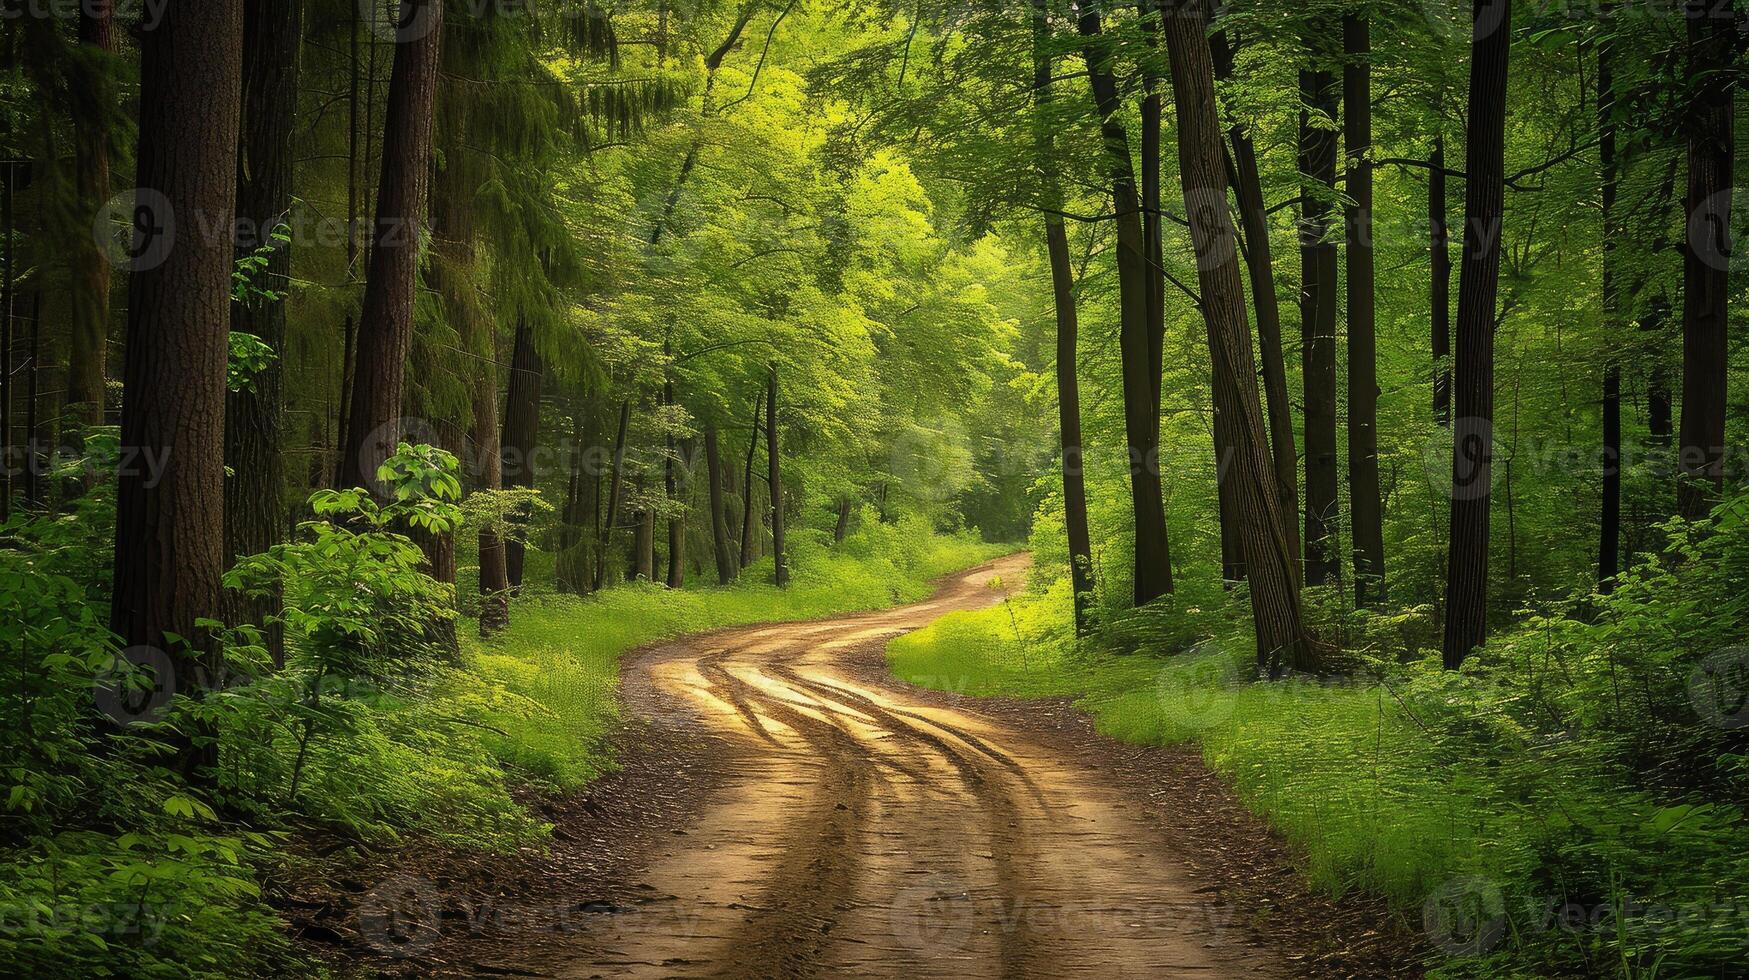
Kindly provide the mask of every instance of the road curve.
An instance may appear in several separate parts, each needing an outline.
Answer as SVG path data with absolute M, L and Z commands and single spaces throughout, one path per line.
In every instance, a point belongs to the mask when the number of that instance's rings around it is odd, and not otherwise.
M 950 578 L 931 600 L 912 606 L 829 621 L 739 629 L 683 640 L 633 658 L 624 677 L 628 710 L 659 726 L 698 726 L 723 744 L 723 780 L 689 825 L 653 856 L 640 885 L 646 898 L 542 955 L 538 973 L 561 977 L 1271 977 L 1292 975 L 1282 961 L 1258 945 L 1254 931 L 1198 889 L 1126 797 L 1026 733 L 977 712 L 852 668 L 853 660 L 949 612 L 1001 601 L 990 580 L 1018 583 L 1028 559 L 1017 555 Z

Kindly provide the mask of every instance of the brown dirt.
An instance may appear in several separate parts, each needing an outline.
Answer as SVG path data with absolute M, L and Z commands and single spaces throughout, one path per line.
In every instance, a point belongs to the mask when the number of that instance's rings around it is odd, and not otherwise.
M 998 977 L 1403 977 L 1419 973 L 1413 934 L 1371 904 L 1310 894 L 1281 843 L 1187 749 L 1137 749 L 1096 735 L 1087 718 L 1063 702 L 968 700 L 909 687 L 886 676 L 885 642 L 951 612 L 998 602 L 989 580 L 1018 581 L 1028 560 L 1021 555 L 950 578 L 933 599 L 911 607 L 820 622 L 728 630 L 652 648 L 626 658 L 623 677 L 628 716 L 643 720 L 625 733 L 625 768 L 577 799 L 547 804 L 556 835 L 551 852 L 484 862 L 439 853 L 377 867 L 325 896 L 300 896 L 319 910 L 305 918 L 306 938 L 350 946 L 352 965 L 380 974 L 584 977 L 796 977 L 820 975 Z

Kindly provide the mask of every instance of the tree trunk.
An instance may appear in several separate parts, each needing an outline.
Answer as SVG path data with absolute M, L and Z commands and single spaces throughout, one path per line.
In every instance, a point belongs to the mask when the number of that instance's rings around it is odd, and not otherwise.
M 1731 6 L 1696 0 L 1685 2 L 1688 39 L 1689 75 L 1696 89 L 1688 126 L 1688 180 L 1685 207 L 1688 220 L 1688 246 L 1684 251 L 1683 379 L 1677 512 L 1692 521 L 1706 517 L 1719 498 L 1723 485 L 1727 399 L 1732 187 L 1734 159 L 1733 107 L 1734 23 Z
M 598 475 L 585 472 L 584 460 L 591 457 L 595 446 L 593 426 L 586 437 L 584 400 L 579 398 L 573 410 L 571 450 L 566 495 L 562 513 L 555 567 L 556 587 L 561 591 L 583 596 L 593 585 L 589 571 L 588 551 L 584 546 L 584 481 L 587 476 L 599 483 Z
M 633 546 L 633 567 L 631 579 L 654 583 L 656 578 L 655 537 L 655 513 L 648 509 L 644 509 L 637 512 Z M 642 498 L 645 488 L 644 477 L 640 475 L 637 482 L 638 497 Z
M 756 556 L 757 536 L 760 529 L 756 504 L 754 477 L 754 464 L 761 431 L 761 419 L 765 394 L 762 390 L 757 397 L 752 427 L 752 433 L 746 458 L 743 486 L 743 510 L 740 540 L 740 568 L 750 567 Z
M 1433 367 L 1433 414 L 1439 426 L 1449 426 L 1451 421 L 1451 369 L 1449 361 L 1451 354 L 1450 281 L 1452 269 L 1449 250 L 1446 159 L 1443 135 L 1436 134 L 1429 160 L 1428 214 L 1430 235 L 1430 309 Z
M 538 475 L 535 463 L 539 432 L 543 376 L 543 364 L 533 342 L 532 331 L 526 321 L 519 321 L 516 330 L 508 387 L 501 445 L 505 488 L 534 489 Z M 505 540 L 507 581 L 512 590 L 520 589 L 523 579 L 525 556 L 525 542 L 519 538 Z M 524 531 L 531 515 L 523 512 Z
M 398 444 L 406 362 L 413 331 L 420 232 L 432 155 L 432 123 L 440 64 L 443 0 L 402 0 L 394 63 L 388 93 L 374 233 L 361 318 L 350 415 L 339 466 L 339 484 L 344 487 L 368 487 L 380 496 L 386 491 L 375 478 L 376 471 Z
M 1299 525 L 1298 456 L 1291 403 L 1286 378 L 1279 302 L 1275 289 L 1271 234 L 1255 145 L 1248 128 L 1234 121 L 1228 131 L 1233 153 L 1233 171 L 1230 177 L 1238 203 L 1246 246 L 1245 255 L 1257 318 L 1257 336 L 1266 397 L 1272 455 L 1282 513 L 1287 516 L 1287 537 L 1297 565 L 1301 558 Z M 1218 31 L 1210 36 L 1210 47 L 1218 82 L 1232 80 L 1234 52 L 1224 32 Z
M 1602 437 L 1603 445 L 1598 580 L 1599 593 L 1607 595 L 1613 592 L 1620 568 L 1621 464 L 1621 367 L 1613 352 L 1620 340 L 1619 247 L 1620 232 L 1615 214 L 1619 192 L 1619 162 L 1617 154 L 1617 129 L 1613 117 L 1615 109 L 1614 68 L 1614 41 L 1605 39 L 1598 48 L 1598 134 L 1601 169 L 1601 192 L 1603 247 L 1601 278 L 1601 301 L 1606 362 L 1604 370 L 1602 408 Z
M 1387 597 L 1378 454 L 1378 403 L 1380 392 L 1377 371 L 1373 167 L 1369 155 L 1372 151 L 1370 23 L 1366 17 L 1349 14 L 1344 17 L 1345 50 L 1343 115 L 1347 162 L 1347 262 L 1349 431 L 1348 454 L 1352 544 L 1355 578 L 1354 594 L 1357 606 L 1381 606 Z
M 74 253 L 69 257 L 71 317 L 69 336 L 66 410 L 72 420 L 86 426 L 102 425 L 105 417 L 107 345 L 110 314 L 111 266 L 92 236 L 79 235 Z M 92 108 L 73 113 L 76 190 L 82 219 L 93 220 L 110 195 L 110 162 L 107 111 L 115 99 L 111 59 L 116 52 L 112 0 L 90 0 L 80 5 L 79 42 L 101 56 L 102 73 L 91 78 L 102 81 L 85 94 Z
M 273 230 L 290 219 L 294 155 L 293 138 L 299 86 L 299 46 L 302 29 L 302 0 L 245 0 L 242 135 L 237 171 L 238 258 L 246 257 L 265 245 L 274 247 L 264 271 L 265 288 L 283 293 L 290 289 L 291 243 L 273 243 Z M 232 304 L 231 331 L 255 336 L 274 351 L 275 357 L 244 389 L 227 395 L 225 449 L 231 475 L 226 481 L 225 514 L 227 566 L 238 558 L 261 553 L 280 541 L 285 523 L 283 456 L 281 432 L 283 358 L 287 320 L 285 300 L 253 300 Z M 232 598 L 229 609 L 233 621 L 262 625 L 279 612 L 279 600 Z M 266 639 L 276 667 L 284 664 L 283 629 L 268 627 Z
M 1140 110 L 1141 128 L 1140 144 L 1143 229 L 1145 248 L 1147 296 L 1148 364 L 1153 405 L 1153 442 L 1157 453 L 1161 441 L 1160 418 L 1162 399 L 1166 283 L 1164 263 L 1162 200 L 1162 130 L 1163 100 L 1159 91 L 1160 77 L 1152 65 L 1145 62 L 1143 67 L 1144 95 Z M 1161 15 L 1155 10 L 1156 0 L 1137 0 L 1138 13 L 1147 31 L 1156 35 L 1161 29 Z
M 202 621 L 219 617 L 224 534 L 224 418 L 233 245 L 226 234 L 201 234 L 201 226 L 230 229 L 235 205 L 243 27 L 242 5 L 222 0 L 188 0 L 166 9 L 162 20 L 141 34 L 137 228 L 129 296 L 121 439 L 123 465 L 118 480 L 111 627 L 124 646 L 165 649 L 175 674 L 167 680 L 178 695 L 200 696 L 217 665 Z M 216 741 L 198 749 L 187 731 L 174 737 L 180 766 L 190 773 L 217 762 Z M 180 218 L 181 234 L 170 247 L 172 217 Z
M 853 505 L 850 498 L 846 497 L 840 500 L 838 505 L 837 518 L 833 538 L 835 545 L 842 544 L 848 536 L 853 512 Z
M 1092 558 L 1086 500 L 1078 368 L 1078 321 L 1072 263 L 1064 218 L 1049 211 L 1061 209 L 1062 197 L 1053 128 L 1044 115 L 1052 81 L 1053 61 L 1049 53 L 1050 37 L 1047 0 L 1033 0 L 1034 89 L 1038 118 L 1035 123 L 1038 163 L 1045 176 L 1045 230 L 1057 327 L 1056 368 L 1065 516 L 1076 632 L 1085 633 L 1089 625 L 1089 608 L 1093 597 Z
M 1135 526 L 1134 557 L 1135 603 L 1141 605 L 1174 591 L 1169 542 L 1163 504 L 1159 446 L 1158 397 L 1152 351 L 1149 255 L 1126 130 L 1121 120 L 1119 90 L 1113 73 L 1111 43 L 1103 36 L 1099 4 L 1092 0 L 1082 4 L 1078 28 L 1088 40 L 1084 48 L 1095 106 L 1101 118 L 1116 217 L 1117 257 L 1120 291 L 1120 323 L 1119 340 L 1132 503 Z
M 1335 526 L 1339 518 L 1337 452 L 1337 247 L 1329 236 L 1329 196 L 1334 183 L 1337 151 L 1335 131 L 1310 124 L 1311 112 L 1302 109 L 1300 131 L 1300 171 L 1304 174 L 1301 243 L 1303 286 L 1301 300 L 1302 324 L 1306 486 L 1305 491 L 1305 564 L 1308 584 L 1335 584 L 1341 577 Z M 1338 114 L 1332 73 L 1319 69 L 1300 72 L 1301 97 L 1311 109 L 1334 120 Z
M 684 586 L 685 525 L 681 502 L 678 497 L 678 459 L 675 441 L 671 433 L 666 436 L 667 455 L 664 462 L 664 477 L 665 499 L 674 512 L 668 518 L 667 576 L 665 582 L 670 589 L 678 589 Z M 672 409 L 675 403 L 674 387 L 671 378 L 665 381 L 663 396 L 664 405 Z
M 1454 454 L 1446 612 L 1443 649 L 1445 667 L 1453 670 L 1486 641 L 1494 395 L 1493 374 L 1504 191 L 1504 136 L 1510 38 L 1510 0 L 1475 0 L 1466 167 L 1466 211 L 1456 336 Z
M 616 525 L 621 506 L 627 434 L 629 422 L 630 400 L 625 398 L 621 404 L 612 460 L 612 469 L 607 509 L 604 518 L 600 521 L 596 557 L 595 589 L 599 590 L 607 586 L 607 567 L 613 531 Z
M 1203 313 L 1207 323 L 1215 376 L 1226 383 L 1215 383 L 1216 411 L 1234 420 L 1234 485 L 1252 598 L 1259 666 L 1272 677 L 1286 669 L 1307 670 L 1316 668 L 1314 651 L 1303 622 L 1296 565 L 1290 552 L 1266 435 L 1234 229 L 1228 208 L 1224 206 L 1226 180 L 1212 66 L 1207 40 L 1207 17 L 1197 0 L 1180 0 L 1167 10 L 1165 29 L 1179 131 L 1180 171 L 1199 275 Z M 1211 196 L 1223 206 L 1207 206 Z
M 785 543 L 785 509 L 781 475 L 777 401 L 778 397 L 778 381 L 776 368 L 774 364 L 769 372 L 766 405 L 766 425 L 769 493 L 771 509 L 772 550 L 774 558 L 774 583 L 780 587 L 786 587 L 790 580 Z
M 733 584 L 738 572 L 738 566 L 729 535 L 723 483 L 725 475 L 722 464 L 718 430 L 714 424 L 705 427 L 704 436 L 713 540 L 713 553 L 720 586 Z

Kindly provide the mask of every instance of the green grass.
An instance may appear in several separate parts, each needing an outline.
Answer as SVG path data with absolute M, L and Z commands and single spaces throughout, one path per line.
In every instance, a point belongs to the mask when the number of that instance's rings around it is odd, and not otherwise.
M 1249 637 L 1239 610 L 1201 622 L 1215 633 L 1177 656 L 1143 650 L 1119 655 L 1100 637 L 1074 643 L 1067 594 L 1060 582 L 1047 593 L 1016 596 L 1009 605 L 952 615 L 888 645 L 893 673 L 916 684 L 978 696 L 1072 696 L 1104 734 L 1140 745 L 1196 744 L 1210 767 L 1230 781 L 1243 802 L 1287 836 L 1314 886 L 1333 893 L 1363 891 L 1384 896 L 1415 928 L 1444 903 L 1485 907 L 1500 936 L 1485 955 L 1444 957 L 1438 969 L 1451 976 L 1708 976 L 1739 955 L 1749 940 L 1744 822 L 1737 808 L 1661 799 L 1623 775 L 1603 737 L 1570 731 L 1546 740 L 1515 716 L 1526 699 L 1518 662 L 1458 676 L 1426 660 L 1385 672 L 1385 681 L 1256 683 L 1251 680 Z M 1720 912 L 1707 928 L 1662 928 L 1653 919 L 1618 916 L 1636 903 L 1678 910 Z M 1564 907 L 1606 924 L 1567 929 L 1551 916 Z M 1435 948 L 1462 953 L 1465 936 L 1446 936 L 1435 923 L 1427 931 Z
M 926 598 L 938 576 L 976 565 L 1013 549 L 969 538 L 933 535 L 925 525 L 907 522 L 897 527 L 875 526 L 830 549 L 803 542 L 794 555 L 792 586 L 783 590 L 771 585 L 772 569 L 769 559 L 747 569 L 737 585 L 693 587 L 678 592 L 645 583 L 615 587 L 593 597 L 535 594 L 514 606 L 512 628 L 490 642 L 466 641 L 464 647 L 470 667 L 514 696 L 489 715 L 489 724 L 505 734 L 486 736 L 486 743 L 502 763 L 555 789 L 575 789 L 600 775 L 614 763 L 608 736 L 619 716 L 616 696 L 620 655 L 653 642 L 729 626 L 808 619 L 885 607 Z

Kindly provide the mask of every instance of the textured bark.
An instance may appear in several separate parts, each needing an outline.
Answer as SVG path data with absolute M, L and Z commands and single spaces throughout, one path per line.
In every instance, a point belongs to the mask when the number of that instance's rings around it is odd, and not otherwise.
M 1334 584 L 1341 577 L 1335 528 L 1339 518 L 1337 450 L 1337 372 L 1336 339 L 1338 268 L 1337 246 L 1330 238 L 1330 207 L 1327 196 L 1334 185 L 1337 153 L 1336 132 L 1310 124 L 1311 112 L 1302 110 L 1299 151 L 1305 201 L 1302 206 L 1301 249 L 1303 286 L 1301 298 L 1305 449 L 1305 580 L 1312 584 Z M 1338 115 L 1333 78 L 1329 71 L 1319 69 L 1300 72 L 1301 96 L 1308 107 L 1333 119 Z M 1320 50 L 1321 39 L 1314 38 L 1314 50 Z
M 654 582 L 656 577 L 655 534 L 655 512 L 645 509 L 635 515 L 631 579 Z M 640 476 L 637 482 L 638 496 L 642 498 L 645 487 L 644 477 Z
M 725 477 L 721 456 L 719 433 L 715 425 L 705 427 L 704 436 L 714 557 L 719 585 L 729 585 L 737 578 L 738 565 L 729 534 L 723 482 Z
M 585 517 L 599 508 L 593 505 L 585 512 L 586 483 L 598 489 L 600 480 L 598 473 L 585 473 L 584 461 L 592 455 L 597 446 L 594 429 L 585 427 L 586 406 L 583 398 L 578 398 L 573 409 L 572 444 L 565 500 L 562 512 L 555 568 L 556 586 L 560 591 L 580 595 L 586 594 L 594 586 L 589 563 L 589 549 L 584 546 Z
M 666 438 L 667 455 L 664 461 L 664 477 L 665 499 L 674 510 L 668 521 L 667 574 L 665 582 L 668 588 L 677 589 L 684 587 L 685 524 L 678 493 L 679 477 L 677 470 L 679 459 L 675 440 L 670 433 Z M 664 405 L 672 408 L 676 402 L 673 381 L 669 378 L 664 384 L 663 399 Z
M 1684 250 L 1683 378 L 1677 511 L 1689 520 L 1705 517 L 1719 498 L 1723 483 L 1727 399 L 1732 190 L 1734 155 L 1732 68 L 1734 64 L 1735 26 L 1730 6 L 1698 0 L 1686 2 L 1689 73 L 1696 90 L 1688 124 L 1688 177 L 1685 211 L 1688 216 L 1688 247 Z
M 1366 17 L 1349 14 L 1344 17 L 1344 51 L 1343 114 L 1347 169 L 1347 270 L 1348 342 L 1348 468 L 1356 605 L 1381 605 L 1387 598 L 1382 502 L 1378 455 L 1378 386 L 1376 324 L 1373 165 L 1368 156 L 1372 150 L 1370 25 Z
M 1606 39 L 1598 49 L 1598 134 L 1601 169 L 1601 191 L 1603 246 L 1601 277 L 1601 304 L 1606 350 L 1620 342 L 1619 244 L 1620 232 L 1615 215 L 1619 193 L 1619 162 L 1617 154 L 1617 129 L 1613 119 L 1616 96 L 1614 86 L 1614 42 Z M 1599 537 L 1598 590 L 1605 595 L 1612 593 L 1620 566 L 1621 496 L 1621 364 L 1612 356 L 1606 355 L 1602 405 L 1602 471 Z
M 92 236 L 77 235 L 75 251 L 69 256 L 71 317 L 69 327 L 66 410 L 71 419 L 85 425 L 100 425 L 104 422 L 108 330 L 110 317 L 111 267 Z M 107 58 L 116 52 L 112 0 L 90 0 L 80 5 L 79 42 L 104 56 L 104 75 L 92 79 L 101 82 L 82 94 L 89 104 L 73 114 L 75 183 L 81 216 L 88 227 L 110 195 L 110 135 L 107 124 L 107 109 L 115 96 Z
M 1099 4 L 1090 0 L 1082 5 L 1077 27 L 1088 40 L 1084 47 L 1095 107 L 1100 114 L 1114 204 L 1120 298 L 1120 354 L 1134 526 L 1134 595 L 1137 606 L 1173 592 L 1171 556 L 1163 503 L 1159 445 L 1159 405 L 1150 321 L 1149 253 L 1126 130 L 1121 120 L 1119 90 L 1113 73 L 1111 43 L 1103 36 Z
M 1198 265 L 1203 312 L 1209 332 L 1215 377 L 1226 382 L 1214 384 L 1217 412 L 1234 420 L 1233 484 L 1251 591 L 1259 667 L 1273 677 L 1285 671 L 1316 669 L 1315 652 L 1305 629 L 1300 603 L 1296 564 L 1289 548 L 1266 434 L 1233 224 L 1228 208 L 1206 206 L 1211 196 L 1224 201 L 1226 180 L 1212 64 L 1206 40 L 1207 16 L 1196 0 L 1168 6 L 1165 27 L 1177 120 L 1181 180 Z
M 288 219 L 292 204 L 293 136 L 299 84 L 299 45 L 302 29 L 302 0 L 245 0 L 241 134 L 237 172 L 238 258 L 270 244 L 272 231 Z M 226 480 L 225 543 L 227 565 L 240 557 L 261 553 L 280 541 L 285 523 L 282 431 L 282 369 L 287 320 L 285 301 L 255 301 L 232 306 L 231 331 L 257 336 L 277 354 L 247 388 L 227 395 L 225 453 L 232 475 Z M 233 621 L 262 625 L 279 612 L 279 600 L 233 597 L 228 610 Z M 282 293 L 290 289 L 291 243 L 276 245 L 263 272 L 263 287 Z M 283 630 L 276 626 L 267 629 L 267 643 L 276 665 L 283 663 Z
M 780 463 L 780 442 L 778 424 L 778 399 L 779 391 L 776 367 L 772 366 L 768 378 L 766 405 L 766 426 L 769 494 L 771 515 L 772 549 L 774 560 L 774 583 L 780 587 L 786 587 L 790 580 L 785 541 L 785 512 Z
M 1069 244 L 1064 219 L 1047 211 L 1044 223 L 1057 327 L 1056 364 L 1065 519 L 1076 630 L 1078 634 L 1087 631 L 1093 592 L 1091 547 L 1086 500 L 1078 368 L 1078 314 Z M 1054 133 L 1044 112 L 1049 97 L 1054 67 L 1049 52 L 1050 31 L 1047 0 L 1033 0 L 1034 92 L 1038 113 L 1034 136 L 1039 166 L 1045 177 L 1045 208 L 1060 211 L 1062 200 Z
M 202 233 L 202 227 L 228 229 L 234 215 L 242 56 L 242 5 L 224 0 L 186 0 L 168 8 L 153 29 L 142 31 L 137 185 L 162 197 L 141 196 L 143 228 L 164 229 L 176 215 L 174 245 L 130 276 L 121 440 L 123 464 L 118 481 L 111 627 L 125 646 L 160 647 L 170 654 L 176 693 L 198 696 L 209 681 L 201 673 L 216 668 L 209 639 L 197 621 L 219 617 L 224 531 L 223 431 L 233 249 L 228 236 Z M 177 737 L 178 761 L 188 772 L 216 762 L 216 747 L 195 748 L 188 732 Z M 160 460 L 162 474 L 149 473 L 142 460 Z M 146 238 L 144 256 L 161 241 Z
M 544 366 L 535 347 L 530 327 L 525 321 L 518 323 L 515 336 L 501 437 L 504 488 L 534 489 L 537 478 L 535 459 L 538 446 Z M 512 589 L 519 589 L 522 584 L 526 549 L 523 540 L 506 540 L 505 545 L 507 581 Z
M 405 380 L 406 361 L 412 338 L 417 278 L 418 245 L 432 155 L 432 120 L 439 74 L 443 7 L 441 0 L 402 0 L 402 22 L 409 25 L 397 42 L 385 113 L 381 173 L 352 390 L 350 414 L 339 467 L 339 484 L 348 487 L 368 487 L 381 494 L 374 473 L 396 447 Z
M 1453 670 L 1486 641 L 1494 400 L 1493 377 L 1504 188 L 1504 139 L 1510 31 L 1498 25 L 1510 24 L 1510 0 L 1477 0 L 1468 105 L 1470 110 L 1466 165 L 1466 211 L 1456 336 L 1454 454 L 1446 610 L 1443 649 L 1445 667 Z
M 1433 361 L 1433 414 L 1438 425 L 1449 426 L 1451 419 L 1451 371 L 1449 360 L 1451 352 L 1450 282 L 1452 270 L 1449 248 L 1446 157 L 1443 135 L 1436 135 L 1429 158 L 1428 214 L 1430 235 L 1430 301 L 1431 345 Z
M 745 568 L 751 565 L 756 558 L 757 538 L 761 528 L 756 505 L 754 477 L 754 466 L 762 425 L 761 421 L 765 394 L 762 390 L 756 398 L 755 409 L 751 428 L 752 432 L 746 457 L 743 485 L 743 509 L 740 539 L 740 567 Z
M 1164 261 L 1162 195 L 1162 132 L 1163 100 L 1159 90 L 1161 79 L 1152 63 L 1143 62 L 1144 96 L 1140 108 L 1141 129 L 1140 148 L 1142 211 L 1145 248 L 1147 293 L 1148 364 L 1153 402 L 1154 445 L 1160 445 L 1160 415 L 1162 399 L 1166 283 Z M 1150 35 L 1158 34 L 1162 24 L 1155 0 L 1137 0 L 1138 13 Z
M 1299 524 L 1298 457 L 1292 406 L 1286 376 L 1279 302 L 1275 289 L 1271 232 L 1255 145 L 1248 128 L 1235 120 L 1229 125 L 1228 134 L 1232 149 L 1232 172 L 1229 176 L 1237 199 L 1246 246 L 1245 255 L 1257 321 L 1258 352 L 1264 383 L 1273 462 L 1281 510 L 1288 517 L 1286 532 L 1296 564 L 1302 559 Z M 1217 81 L 1226 82 L 1233 78 L 1234 52 L 1224 32 L 1216 31 L 1209 40 Z

